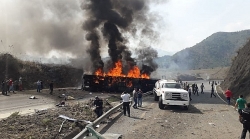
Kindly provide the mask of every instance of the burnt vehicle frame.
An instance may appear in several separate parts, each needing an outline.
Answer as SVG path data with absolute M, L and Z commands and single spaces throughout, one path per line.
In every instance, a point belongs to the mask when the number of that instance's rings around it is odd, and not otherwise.
M 123 92 L 125 91 L 132 92 L 135 87 L 138 88 L 139 88 L 144 92 L 152 91 L 155 85 L 155 82 L 159 79 L 155 79 L 137 78 L 128 77 L 116 76 L 106 76 L 92 75 L 84 74 L 82 78 L 82 90 L 93 92 Z

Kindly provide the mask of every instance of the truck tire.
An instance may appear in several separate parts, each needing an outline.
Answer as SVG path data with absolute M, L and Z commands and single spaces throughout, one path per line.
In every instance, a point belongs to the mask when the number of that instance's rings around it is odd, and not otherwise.
M 184 109 L 187 110 L 188 110 L 189 107 L 188 106 L 184 106 Z
M 159 100 L 158 105 L 159 103 L 159 108 L 162 109 L 164 109 L 164 105 L 165 106 L 162 101 L 162 97 L 160 97 Z
M 158 97 L 156 93 L 154 93 L 154 99 L 155 101 L 159 101 L 159 95 Z

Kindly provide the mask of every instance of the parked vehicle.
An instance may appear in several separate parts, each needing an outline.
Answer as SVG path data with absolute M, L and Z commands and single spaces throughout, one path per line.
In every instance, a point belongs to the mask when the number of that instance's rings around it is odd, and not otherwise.
M 155 87 L 153 89 L 154 100 L 157 101 L 158 101 L 160 96 L 161 96 L 161 91 L 160 93 L 163 84 L 168 82 L 172 82 L 176 83 L 176 81 L 175 80 L 171 80 L 161 79 L 162 80 L 158 80 L 155 84 Z
M 181 85 L 180 83 L 174 82 L 168 82 L 170 81 L 162 83 L 162 85 L 159 90 L 160 94 L 159 99 L 159 103 L 158 101 L 159 107 L 160 109 L 164 109 L 165 106 L 174 105 L 184 106 L 185 109 L 188 109 L 190 102 L 188 91 L 184 90 Z

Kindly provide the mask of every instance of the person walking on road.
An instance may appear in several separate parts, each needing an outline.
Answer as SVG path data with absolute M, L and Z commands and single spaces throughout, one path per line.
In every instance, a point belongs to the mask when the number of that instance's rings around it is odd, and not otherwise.
M 203 91 L 205 88 L 203 82 L 200 87 L 201 89 L 201 94 L 204 94 L 204 91 Z
M 240 114 L 242 109 L 244 109 L 247 103 L 245 99 L 244 100 L 243 95 L 240 95 L 238 99 L 236 100 L 235 109 L 239 108 L 238 109 L 238 113 Z
M 230 101 L 232 96 L 232 92 L 228 89 L 227 89 L 224 94 L 225 94 L 225 95 L 227 99 L 228 105 L 230 105 Z
M 212 82 L 211 88 L 212 86 L 211 91 L 211 97 L 210 95 L 211 99 L 213 95 L 215 98 L 216 96 L 214 93 L 214 84 Z
M 138 89 L 136 88 L 134 88 L 133 95 L 134 104 L 133 107 L 134 108 L 136 109 L 137 107 L 138 93 Z
M 126 111 L 128 115 L 129 118 L 130 116 L 130 105 L 129 107 L 130 101 L 130 94 L 126 93 L 128 92 L 123 92 L 121 95 L 122 100 L 123 104 L 123 108 L 124 116 L 126 116 Z
M 142 93 L 141 89 L 139 89 L 138 94 L 138 107 L 142 107 L 142 97 L 143 91 Z
M 241 139 L 245 139 L 246 138 L 247 130 L 249 133 L 250 134 L 250 103 L 247 103 L 247 107 L 243 109 L 242 110 L 240 113 L 240 120 L 243 125 L 243 129 L 241 135 Z M 250 135 L 248 136 L 250 137 Z

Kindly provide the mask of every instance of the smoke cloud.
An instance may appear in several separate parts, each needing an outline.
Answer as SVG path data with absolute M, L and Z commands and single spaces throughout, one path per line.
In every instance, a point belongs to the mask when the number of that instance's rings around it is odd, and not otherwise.
M 152 4 L 157 4 L 165 0 L 118 0 L 78 0 L 74 1 L 64 0 L 52 0 L 48 1 L 40 0 L 32 1 L 10 0 L 8 1 L 0 1 L 0 16 L 1 20 L 0 25 L 0 38 L 1 42 L 0 47 L 1 50 L 11 52 L 13 55 L 21 57 L 30 54 L 37 56 L 43 61 L 42 57 L 48 55 L 52 50 L 56 51 L 60 54 L 67 53 L 67 55 L 61 55 L 65 60 L 69 56 L 71 64 L 80 67 L 84 66 L 85 70 L 91 70 L 93 71 L 99 68 L 104 69 L 105 68 L 110 69 L 117 60 L 121 60 L 123 63 L 125 73 L 135 65 L 137 60 L 132 51 L 130 39 L 132 38 L 139 41 L 138 48 L 148 48 L 152 42 L 157 42 L 159 32 L 155 31 L 157 27 L 158 16 L 150 12 L 149 5 Z M 101 55 L 107 50 L 110 58 L 109 64 L 104 64 Z M 147 66 L 151 67 L 150 71 L 156 69 L 157 65 L 147 62 Z M 9 48 L 10 44 L 14 47 Z M 60 60 L 60 56 L 56 58 Z
M 107 68 L 112 68 L 117 61 L 122 60 L 123 64 L 123 72 L 125 73 L 136 65 L 135 59 L 132 57 L 132 53 L 127 45 L 128 39 L 121 34 L 129 33 L 134 37 L 138 34 L 142 35 L 141 40 L 148 39 L 152 39 L 151 36 L 156 40 L 157 37 L 152 25 L 153 20 L 149 17 L 148 18 L 149 9 L 148 7 L 149 1 L 141 0 L 119 0 L 121 1 L 113 0 L 88 0 L 82 3 L 82 8 L 86 14 L 87 18 L 83 24 L 82 28 L 90 34 L 93 34 L 93 31 L 96 34 L 102 35 L 107 44 L 103 44 L 97 47 L 92 46 L 93 40 L 87 40 L 91 42 L 88 52 L 97 52 L 95 53 L 90 53 L 93 63 L 93 67 L 94 71 L 98 69 L 103 69 L 103 65 L 97 64 L 93 62 L 103 63 L 99 57 L 101 55 L 97 53 L 100 47 L 108 46 L 108 53 L 110 57 Z M 157 52 L 147 46 L 146 49 L 141 48 L 142 50 L 138 52 L 140 58 L 145 56 L 145 64 L 141 65 L 142 73 L 146 73 L 149 74 L 154 71 L 158 67 L 156 63 L 153 63 L 153 58 L 157 57 Z M 145 47 L 145 44 L 140 47 Z M 95 41 L 99 41 L 97 38 Z M 143 51 L 145 53 L 139 53 Z
M 0 16 L 1 20 L 0 25 L 0 40 L 2 40 L 2 44 L 0 44 L 1 50 L 11 51 L 11 53 L 17 56 L 22 55 L 22 56 L 27 53 L 31 53 L 39 56 L 48 54 L 52 50 L 68 53 L 70 53 L 76 57 L 86 55 L 86 50 L 84 42 L 84 33 L 81 29 L 81 25 L 83 21 L 82 12 L 79 1 L 56 0 L 42 1 L 44 0 L 29 1 L 17 0 L 13 1 L 9 1 L 0 1 L 0 10 L 1 8 Z M 9 49 L 7 45 L 13 45 L 13 48 Z

